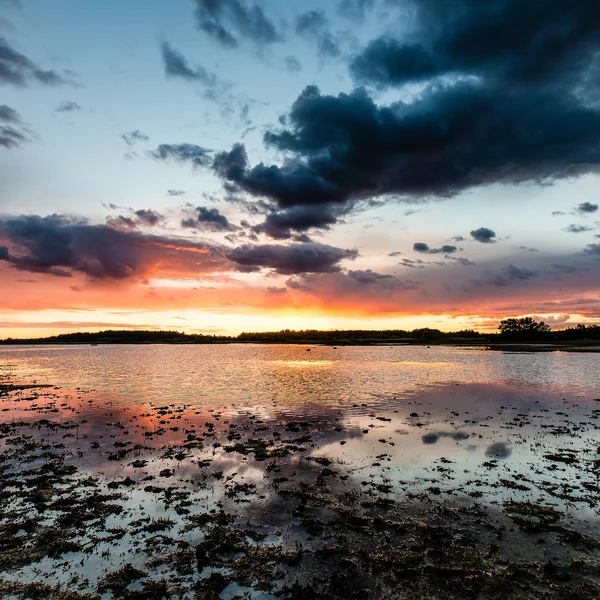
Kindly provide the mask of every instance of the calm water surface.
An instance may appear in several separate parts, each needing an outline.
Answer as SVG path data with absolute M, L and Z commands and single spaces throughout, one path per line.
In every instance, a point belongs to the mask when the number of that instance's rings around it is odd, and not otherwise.
M 9 366 L 13 380 L 54 384 L 69 388 L 92 388 L 99 397 L 125 403 L 183 403 L 200 407 L 246 406 L 256 407 L 276 401 L 281 409 L 289 408 L 298 411 L 304 405 L 345 406 L 413 396 L 432 387 L 453 384 L 484 384 L 579 397 L 600 395 L 600 355 L 591 353 L 509 353 L 447 347 L 343 347 L 280 345 L 202 345 L 188 346 L 167 345 L 0 347 L 0 365 Z

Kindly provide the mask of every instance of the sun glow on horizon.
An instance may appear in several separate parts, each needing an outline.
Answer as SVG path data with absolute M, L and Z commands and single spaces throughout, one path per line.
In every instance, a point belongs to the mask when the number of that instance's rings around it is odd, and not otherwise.
M 411 330 L 425 328 L 438 329 L 444 332 L 471 330 L 488 333 L 497 331 L 500 318 L 494 317 L 438 315 L 404 315 L 396 317 L 374 316 L 368 318 L 360 317 L 295 314 L 233 314 L 225 312 L 217 312 L 188 310 L 176 311 L 92 311 L 49 311 L 36 312 L 0 313 L 0 339 L 11 338 L 15 339 L 54 336 L 62 333 L 83 332 L 96 332 L 110 329 L 119 330 L 142 330 L 175 331 L 192 334 L 235 336 L 243 332 L 253 333 L 289 330 Z M 538 319 L 546 320 L 554 329 L 572 327 L 579 323 L 593 324 L 599 321 L 579 315 L 543 314 L 513 314 L 509 317 L 533 316 Z

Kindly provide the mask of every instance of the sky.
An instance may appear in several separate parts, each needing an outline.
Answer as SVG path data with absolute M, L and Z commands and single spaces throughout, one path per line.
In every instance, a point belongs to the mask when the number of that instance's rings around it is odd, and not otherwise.
M 600 321 L 600 3 L 590 0 L 534 2 L 518 0 L 297 0 L 103 0 L 0 0 L 0 339 L 111 329 L 173 329 L 189 333 L 221 334 L 288 329 L 388 329 L 495 330 L 503 317 L 535 316 L 558 328 Z

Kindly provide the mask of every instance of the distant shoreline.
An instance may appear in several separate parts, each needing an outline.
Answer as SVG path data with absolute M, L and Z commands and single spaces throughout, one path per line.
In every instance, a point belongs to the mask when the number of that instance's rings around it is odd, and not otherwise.
M 361 346 L 380 347 L 431 347 L 444 346 L 468 348 L 478 348 L 490 351 L 517 352 L 600 352 L 600 340 L 572 341 L 554 343 L 542 342 L 507 342 L 480 340 L 472 341 L 443 340 L 439 341 L 405 340 L 399 341 L 351 340 L 329 341 L 305 339 L 301 340 L 243 340 L 231 339 L 201 340 L 153 340 L 137 341 L 128 339 L 120 340 L 100 340 L 96 341 L 39 339 L 0 340 L 0 347 L 25 346 L 96 346 L 121 345 L 270 345 L 326 346 L 336 348 Z

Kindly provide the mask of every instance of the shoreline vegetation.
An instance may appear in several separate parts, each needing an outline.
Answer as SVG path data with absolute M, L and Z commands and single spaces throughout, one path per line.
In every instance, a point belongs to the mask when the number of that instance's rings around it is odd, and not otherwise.
M 96 332 L 74 332 L 39 338 L 7 338 L 0 341 L 0 345 L 81 344 L 216 344 L 243 343 L 315 344 L 339 346 L 350 345 L 438 345 L 483 346 L 489 349 L 509 349 L 517 351 L 552 351 L 559 350 L 582 351 L 600 351 L 600 325 L 580 325 L 560 330 L 552 330 L 544 323 L 525 318 L 502 320 L 498 333 L 483 333 L 472 330 L 464 330 L 453 332 L 443 332 L 437 329 L 423 328 L 410 331 L 404 330 L 284 330 L 276 332 L 244 332 L 236 336 L 195 334 L 188 334 L 176 331 L 136 330 L 108 330 Z

